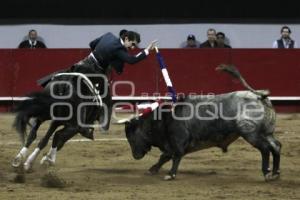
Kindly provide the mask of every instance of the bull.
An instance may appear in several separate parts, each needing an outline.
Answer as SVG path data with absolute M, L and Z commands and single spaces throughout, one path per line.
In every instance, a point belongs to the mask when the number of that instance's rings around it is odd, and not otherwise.
M 275 112 L 269 99 L 268 100 L 269 91 L 265 90 L 255 90 L 249 86 L 245 80 L 234 66 L 220 65 L 217 69 L 227 72 L 240 80 L 241 82 L 248 90 L 215 95 L 187 96 L 179 99 L 177 103 L 173 105 L 171 111 L 166 109 L 167 105 L 163 104 L 153 112 L 145 116 L 136 117 L 125 122 L 125 129 L 127 140 L 130 146 L 134 159 L 141 159 L 150 151 L 152 147 L 158 147 L 162 153 L 158 161 L 149 170 L 149 174 L 156 174 L 165 163 L 172 160 L 172 166 L 168 173 L 163 179 L 168 180 L 175 179 L 180 162 L 185 155 L 196 151 L 213 147 L 219 147 L 226 153 L 228 146 L 240 137 L 244 139 L 254 147 L 260 151 L 262 159 L 262 172 L 266 181 L 275 180 L 279 178 L 280 174 L 280 155 L 281 143 L 273 137 L 276 117 Z M 269 169 L 270 152 L 273 157 L 273 169 Z

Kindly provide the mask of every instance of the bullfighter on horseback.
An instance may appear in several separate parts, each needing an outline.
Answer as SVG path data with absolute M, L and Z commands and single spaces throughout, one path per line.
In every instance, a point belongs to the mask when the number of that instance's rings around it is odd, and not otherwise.
M 107 80 L 107 76 L 109 76 L 110 70 L 113 67 L 118 74 L 123 73 L 124 63 L 134 64 L 146 58 L 150 50 L 154 49 L 155 41 L 151 42 L 143 51 L 134 56 L 128 54 L 128 49 L 134 49 L 140 41 L 140 35 L 136 32 L 132 31 L 128 31 L 119 38 L 111 33 L 107 33 L 91 41 L 89 45 L 92 51 L 87 57 L 75 64 L 69 69 L 63 70 L 47 76 L 43 78 L 38 81 L 39 84 L 44 87 L 52 78 L 56 74 L 60 72 L 76 72 L 88 75 L 93 74 L 104 75 L 97 78 L 90 78 L 93 85 L 102 95 L 104 105 L 107 106 L 107 113 L 106 117 L 103 112 L 99 115 L 102 116 L 102 126 L 101 128 L 105 131 L 109 129 L 110 120 L 112 109 L 112 99 L 109 90 L 109 84 Z M 84 132 L 89 133 L 88 130 L 81 130 Z
M 149 55 L 149 51 L 154 49 L 156 41 L 152 41 L 145 49 L 135 56 L 128 53 L 128 49 L 133 49 L 140 41 L 140 35 L 132 31 L 128 31 L 119 38 L 111 33 L 107 33 L 90 42 L 91 53 L 83 59 L 69 68 L 58 71 L 44 77 L 37 82 L 45 89 L 43 91 L 30 94 L 28 99 L 21 102 L 15 110 L 16 116 L 14 125 L 21 137 L 24 145 L 13 161 L 12 165 L 17 168 L 27 156 L 29 147 L 36 138 L 37 130 L 44 121 L 48 120 L 52 120 L 49 128 L 46 134 L 40 141 L 37 148 L 34 151 L 26 160 L 24 164 L 25 170 L 29 170 L 40 152 L 47 144 L 50 137 L 54 134 L 52 146 L 48 154 L 44 157 L 42 161 L 48 160 L 54 163 L 57 150 L 61 149 L 65 142 L 78 133 L 88 138 L 93 139 L 93 129 L 89 125 L 98 120 L 103 130 L 108 130 L 112 111 L 112 102 L 107 77 L 113 67 L 118 74 L 123 73 L 124 63 L 134 64 L 144 59 Z M 31 130 L 25 143 L 26 127 L 30 120 L 33 119 L 31 123 Z M 64 117 L 68 112 L 72 113 L 69 118 Z M 65 126 L 57 132 L 56 130 L 59 126 Z M 66 110 L 66 104 L 71 106 Z M 59 116 L 65 119 L 60 121 Z M 68 99 L 64 98 L 69 95 Z M 82 109 L 81 105 L 85 105 Z

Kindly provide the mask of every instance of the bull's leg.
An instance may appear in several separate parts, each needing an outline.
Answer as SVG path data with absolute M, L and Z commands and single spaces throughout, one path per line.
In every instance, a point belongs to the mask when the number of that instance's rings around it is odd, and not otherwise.
M 164 178 L 164 180 L 170 180 L 175 179 L 176 175 L 181 159 L 182 159 L 182 155 L 174 155 L 172 159 L 173 163 L 172 161 L 172 166 L 170 172 L 169 170 L 168 176 L 167 174 Z
M 172 166 L 170 170 L 166 176 L 165 175 L 164 180 L 170 180 L 175 179 L 180 162 L 182 158 L 185 154 L 185 149 L 187 149 L 189 142 L 189 135 L 188 131 L 184 128 L 182 127 L 174 126 L 169 130 L 173 130 L 171 129 L 174 128 L 174 133 L 178 133 L 181 135 L 174 135 L 174 137 L 170 137 L 170 150 L 167 152 L 172 152 Z
M 32 154 L 31 153 L 24 164 L 24 167 L 25 171 L 29 171 L 32 167 L 33 164 L 40 152 L 47 144 L 54 131 L 55 131 L 58 126 L 59 125 L 54 122 L 52 122 L 46 134 L 40 141 L 37 148 L 36 147 Z
M 167 153 L 164 152 L 160 157 L 159 161 L 155 164 L 149 169 L 150 174 L 157 174 L 161 167 L 173 157 Z
M 54 165 L 56 160 L 56 155 L 57 151 L 61 149 L 65 143 L 67 141 L 71 138 L 77 134 L 77 129 L 73 127 L 69 126 L 68 126 L 56 132 L 54 136 L 52 146 L 48 153 L 42 158 L 40 163 L 43 164 L 47 163 L 49 165 Z
M 270 154 L 269 145 L 265 138 L 254 132 L 252 133 L 250 133 L 242 134 L 242 137 L 254 147 L 258 149 L 261 153 L 262 159 L 262 171 L 264 176 L 267 181 L 270 175 L 269 160 Z
M 34 140 L 36 139 L 37 131 L 40 126 L 42 122 L 42 120 L 36 119 L 33 122 L 31 131 L 30 132 L 26 140 L 25 146 L 23 147 L 17 155 L 12 162 L 12 166 L 15 167 L 19 167 L 22 162 L 22 160 L 26 158 L 27 157 L 28 149 Z
M 267 139 L 268 143 L 269 142 L 271 153 L 272 151 L 273 159 L 273 163 L 272 178 L 270 179 L 274 180 L 279 178 L 280 174 L 280 157 L 281 143 L 272 136 L 268 136 Z

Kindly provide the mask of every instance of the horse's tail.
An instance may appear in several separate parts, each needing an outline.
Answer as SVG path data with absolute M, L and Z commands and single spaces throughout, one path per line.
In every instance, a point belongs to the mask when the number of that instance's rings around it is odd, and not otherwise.
M 27 125 L 28 125 L 31 118 L 38 118 L 43 120 L 47 120 L 50 119 L 50 107 L 52 102 L 53 104 L 53 98 L 48 94 L 41 92 L 36 92 L 28 96 L 28 99 L 24 100 L 25 101 L 20 102 L 14 110 L 16 114 L 15 120 L 13 125 L 16 129 L 23 143 L 25 142 L 26 130 Z
M 267 90 L 256 90 L 251 87 L 245 80 L 237 69 L 234 65 L 230 65 L 220 64 L 216 69 L 216 70 L 223 71 L 228 73 L 239 80 L 243 85 L 245 87 L 252 92 L 257 95 L 262 97 L 263 99 L 267 97 L 271 93 Z

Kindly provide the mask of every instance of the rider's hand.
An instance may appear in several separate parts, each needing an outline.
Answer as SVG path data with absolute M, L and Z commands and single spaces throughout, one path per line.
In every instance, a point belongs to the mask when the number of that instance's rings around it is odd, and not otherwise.
M 148 45 L 146 49 L 149 51 L 154 49 L 156 45 L 157 41 L 158 40 L 155 40 L 153 41 Z

